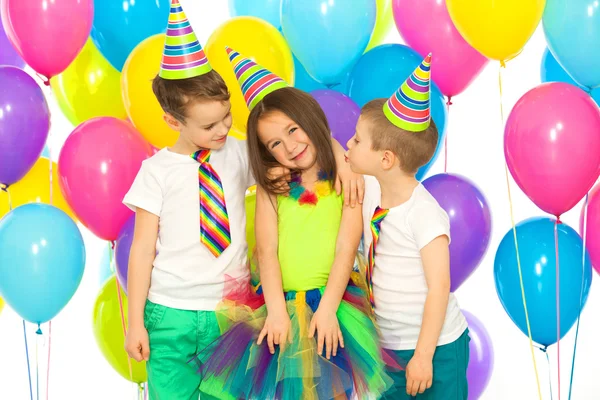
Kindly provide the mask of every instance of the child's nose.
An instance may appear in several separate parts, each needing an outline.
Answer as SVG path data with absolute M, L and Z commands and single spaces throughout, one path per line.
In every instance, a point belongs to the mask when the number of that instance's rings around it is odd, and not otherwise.
M 286 147 L 286 151 L 291 154 L 292 154 L 297 147 L 297 143 L 296 141 L 291 139 L 287 139 L 286 141 L 285 139 L 284 146 Z

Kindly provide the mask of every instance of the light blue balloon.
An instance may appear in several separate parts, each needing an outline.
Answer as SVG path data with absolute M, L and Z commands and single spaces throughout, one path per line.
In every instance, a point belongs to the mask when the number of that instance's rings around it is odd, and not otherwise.
M 166 31 L 171 1 L 167 0 L 94 0 L 94 19 L 91 33 L 91 37 L 95 45 L 112 66 L 121 71 L 128 56 L 140 42 L 149 37 Z
M 50 152 L 48 146 L 49 145 L 45 145 L 42 152 L 41 157 L 44 157 L 50 159 Z
M 581 88 L 586 91 L 590 90 L 576 83 L 571 77 L 560 65 L 556 60 L 547 47 L 541 60 L 540 75 L 542 83 L 549 82 L 561 82 L 568 83 Z M 591 95 L 595 102 L 600 105 L 600 88 L 591 91 Z
M 244 16 L 251 16 L 260 18 L 266 21 L 279 30 L 281 26 L 280 18 L 281 4 L 282 0 L 229 0 L 229 8 L 231 17 Z
M 348 80 L 348 94 L 361 108 L 370 101 L 379 98 L 389 98 L 415 70 L 424 59 L 417 52 L 407 46 L 398 44 L 387 44 L 373 48 L 362 56 L 351 71 Z M 430 99 L 431 103 L 431 114 L 438 130 L 438 144 L 431 160 L 425 165 L 420 168 L 416 176 L 418 180 L 422 180 L 438 157 L 443 147 L 445 136 L 447 114 L 446 101 L 435 83 L 431 81 Z
M 547 217 L 534 217 L 521 222 L 516 227 L 523 282 L 533 340 L 540 345 L 548 346 L 557 342 L 556 283 L 556 263 L 554 230 L 555 221 Z M 583 280 L 582 308 L 587 300 L 592 278 L 591 262 L 587 250 L 585 256 L 585 265 L 582 271 L 583 241 L 575 230 L 562 222 L 558 227 L 558 238 L 560 297 L 560 333 L 561 339 L 570 330 L 579 315 L 580 293 Z M 526 335 L 528 334 L 521 291 L 513 233 L 511 229 L 503 238 L 497 250 L 494 263 L 494 275 L 497 293 L 506 312 L 518 328 Z
M 354 0 L 350 3 L 337 0 L 283 0 L 281 12 L 281 25 L 290 48 L 312 78 L 325 85 L 329 86 L 341 83 L 345 74 L 349 71 L 362 54 L 366 48 L 375 25 L 376 15 L 376 0 Z
M 544 32 L 549 49 L 560 64 L 577 83 L 590 89 L 600 86 L 600 7 L 591 0 L 547 0 L 542 19 Z
M 54 206 L 38 203 L 31 203 L 15 208 L 0 220 L 0 294 L 11 308 L 27 321 L 40 324 L 48 321 L 55 317 L 71 299 L 79 286 L 83 275 L 86 257 L 83 238 L 75 222 L 65 213 Z
M 114 271 L 111 265 L 111 248 L 106 247 L 101 258 L 99 268 L 99 284 L 102 285 L 111 277 L 114 275 Z
M 304 67 L 297 58 L 293 55 L 294 63 L 295 76 L 294 85 L 295 87 L 306 92 L 310 92 L 316 90 L 322 90 L 327 89 L 327 87 L 313 79 L 306 71 Z

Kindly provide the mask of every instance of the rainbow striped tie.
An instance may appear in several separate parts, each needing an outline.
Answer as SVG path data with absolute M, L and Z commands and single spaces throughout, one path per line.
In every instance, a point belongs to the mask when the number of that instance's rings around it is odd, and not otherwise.
M 219 257 L 221 253 L 231 244 L 230 228 L 223 188 L 219 176 L 209 163 L 210 155 L 210 150 L 202 150 L 197 151 L 190 156 L 201 164 L 198 170 L 199 184 L 201 241 L 215 257 Z
M 374 307 L 373 282 L 372 278 L 375 261 L 375 257 L 376 245 L 379 238 L 381 224 L 383 220 L 390 210 L 377 207 L 375 211 L 371 220 L 370 226 L 373 240 L 372 241 L 369 250 L 368 261 L 368 265 L 366 273 L 366 278 L 368 290 L 369 299 L 372 307 Z

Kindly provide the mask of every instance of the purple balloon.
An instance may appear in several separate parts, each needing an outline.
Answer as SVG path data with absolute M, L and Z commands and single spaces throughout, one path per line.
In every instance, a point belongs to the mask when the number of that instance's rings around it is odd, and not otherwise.
M 469 400 L 478 400 L 487 386 L 491 377 L 494 361 L 494 354 L 491 339 L 485 328 L 480 320 L 470 313 L 462 310 L 467 320 L 469 328 L 469 335 L 471 339 L 469 346 L 470 357 L 467 372 Z
M 4 65 L 13 66 L 20 68 L 24 68 L 25 64 L 23 60 L 19 55 L 12 44 L 9 40 L 6 34 L 2 24 L 2 20 L 0 18 L 0 65 Z
M 357 122 L 360 115 L 360 109 L 356 103 L 349 97 L 341 93 L 334 90 L 323 89 L 311 91 L 311 95 L 315 98 L 322 108 L 327 118 L 333 137 L 345 148 L 348 140 L 354 136 Z
M 129 258 L 130 251 L 133 239 L 135 220 L 135 214 L 128 219 L 122 227 L 117 238 L 115 249 L 116 276 L 120 284 L 127 294 L 127 278 Z
M 50 124 L 49 109 L 41 89 L 32 77 L 20 69 L 10 66 L 0 66 L 0 183 L 10 185 L 20 180 L 33 166 L 41 154 L 48 136 Z
M 451 238 L 450 249 L 451 291 L 455 291 L 473 272 L 478 267 L 486 252 L 490 241 L 491 231 L 491 215 L 487 201 L 481 191 L 470 180 L 458 175 L 444 173 L 435 175 L 423 181 L 423 185 L 433 196 L 447 213 L 449 217 Z

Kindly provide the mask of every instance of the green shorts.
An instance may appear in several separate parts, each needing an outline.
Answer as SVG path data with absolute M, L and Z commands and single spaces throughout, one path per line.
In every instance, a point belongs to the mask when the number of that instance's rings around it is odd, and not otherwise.
M 144 314 L 144 322 L 149 335 L 150 355 L 147 365 L 149 396 L 151 400 L 197 400 L 200 394 L 199 389 L 201 378 L 197 371 L 197 364 L 188 362 L 202 350 L 220 336 L 220 332 L 215 313 L 208 311 L 194 311 L 174 309 L 147 301 Z
M 431 388 L 426 390 L 423 394 L 419 394 L 415 397 L 409 396 L 406 392 L 406 377 L 404 371 L 388 371 L 389 375 L 394 379 L 394 386 L 388 390 L 382 399 L 407 400 L 405 399 L 428 400 L 467 400 L 468 396 L 467 371 L 469 356 L 469 345 L 470 339 L 467 329 L 457 340 L 451 343 L 437 347 L 433 359 L 433 382 Z M 400 359 L 408 363 L 414 354 L 414 350 L 393 351 Z

